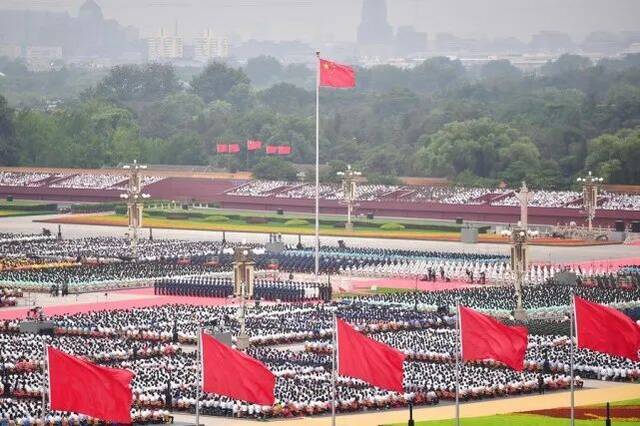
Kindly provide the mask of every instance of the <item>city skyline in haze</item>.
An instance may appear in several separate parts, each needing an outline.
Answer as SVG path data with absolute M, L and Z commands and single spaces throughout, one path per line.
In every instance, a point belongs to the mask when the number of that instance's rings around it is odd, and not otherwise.
M 154 36 L 161 27 L 172 32 L 177 23 L 179 34 L 191 41 L 209 27 L 217 32 L 244 39 L 281 40 L 299 40 L 310 43 L 355 42 L 362 9 L 362 0 L 120 0 L 94 0 L 102 9 L 106 19 L 115 19 L 121 24 L 138 28 L 142 37 Z M 483 39 L 515 37 L 527 43 L 536 32 L 549 30 L 566 32 L 578 42 L 592 31 L 607 31 L 612 32 L 640 30 L 640 2 L 635 0 L 618 0 L 614 2 L 602 0 L 387 0 L 388 20 L 394 30 L 401 26 L 409 25 L 428 34 L 429 39 L 434 40 L 436 33 L 452 33 L 459 36 Z M 48 10 L 68 13 L 74 17 L 84 0 L 0 0 L 0 9 Z

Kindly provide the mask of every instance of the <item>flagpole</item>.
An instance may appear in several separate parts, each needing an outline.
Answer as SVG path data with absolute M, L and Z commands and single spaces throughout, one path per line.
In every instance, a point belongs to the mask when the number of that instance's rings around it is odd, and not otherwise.
M 571 296 L 572 298 L 571 311 L 569 316 L 570 320 L 570 389 L 571 397 L 570 420 L 570 425 L 573 426 L 575 425 L 575 397 L 574 374 L 574 341 L 573 343 L 574 335 L 575 307 L 575 296 L 572 288 Z
M 199 326 L 198 331 L 197 348 L 199 361 L 198 364 L 198 381 L 197 394 L 195 406 L 195 414 L 196 426 L 200 426 L 200 403 L 203 381 L 203 374 L 202 372 L 203 368 L 202 363 L 203 359 L 202 352 L 202 342 L 201 344 L 202 336 L 202 328 Z
M 456 323 L 457 335 L 455 359 L 455 384 L 456 388 L 455 399 L 455 405 L 456 425 L 460 426 L 460 403 L 459 399 L 460 389 L 460 371 L 461 345 L 461 338 L 462 340 L 461 331 L 461 327 L 460 306 L 458 302 L 457 307 L 457 319 Z
M 317 50 L 316 55 L 317 59 L 316 70 L 316 116 L 315 143 L 315 270 L 314 268 L 316 281 L 318 281 L 319 273 L 319 252 L 320 248 L 319 233 L 319 173 L 320 169 L 319 164 L 319 126 L 320 122 L 319 115 L 320 108 L 319 107 L 320 73 L 320 52 Z
M 43 343 L 44 353 L 43 351 L 44 356 L 43 361 L 43 379 L 42 402 L 42 425 L 44 426 L 46 421 L 46 395 L 48 387 L 48 366 L 47 347 L 46 340 Z
M 332 365 L 332 369 L 331 384 L 332 388 L 331 392 L 332 396 L 332 404 L 331 408 L 332 418 L 332 426 L 336 426 L 336 414 L 337 396 L 336 387 L 337 365 L 337 318 L 335 310 L 333 316 L 333 324 L 334 328 L 333 333 L 333 344 Z

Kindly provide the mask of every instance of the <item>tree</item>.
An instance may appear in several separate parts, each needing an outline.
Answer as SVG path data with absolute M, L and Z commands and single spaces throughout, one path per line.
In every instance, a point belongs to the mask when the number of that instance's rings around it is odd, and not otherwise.
M 13 110 L 9 107 L 5 98 L 0 95 L 0 165 L 17 165 L 19 154 L 15 144 L 15 131 L 13 121 Z
M 112 68 L 107 76 L 96 86 L 95 95 L 102 97 L 123 102 L 128 101 L 150 101 L 162 99 L 169 94 L 178 90 L 178 84 L 174 69 L 171 65 L 167 65 L 154 63 L 143 65 L 126 65 L 116 66 Z
M 413 89 L 420 92 L 441 90 L 454 87 L 462 83 L 465 79 L 466 72 L 462 63 L 458 60 L 454 60 L 444 57 L 435 57 L 426 60 L 411 71 L 410 81 Z
M 251 82 L 256 87 L 265 87 L 281 79 L 283 71 L 282 65 L 276 58 L 269 56 L 257 56 L 259 57 L 252 58 L 248 60 L 244 70 Z
M 220 62 L 212 62 L 203 70 L 201 74 L 195 76 L 192 81 L 191 85 L 195 93 L 203 99 L 207 103 L 216 100 L 224 99 L 234 86 L 241 84 L 250 84 L 249 80 L 242 70 L 232 68 Z
M 261 103 L 270 108 L 280 113 L 291 114 L 303 110 L 307 110 L 313 105 L 314 99 L 314 95 L 310 92 L 288 83 L 280 83 L 258 93 L 258 97 Z
M 585 171 L 592 170 L 604 178 L 606 182 L 616 184 L 640 184 L 640 150 L 640 127 L 633 129 L 625 129 L 621 130 L 615 134 L 606 134 L 589 141 L 588 146 L 588 154 L 585 161 Z
M 297 172 L 291 163 L 278 157 L 265 157 L 258 162 L 253 168 L 252 171 L 254 178 L 269 180 L 277 180 L 294 181 L 296 178 Z
M 512 82 L 518 80 L 522 77 L 522 71 L 512 65 L 510 61 L 506 60 L 494 60 L 483 65 L 481 69 L 481 78 L 491 84 L 503 83 L 506 81 Z

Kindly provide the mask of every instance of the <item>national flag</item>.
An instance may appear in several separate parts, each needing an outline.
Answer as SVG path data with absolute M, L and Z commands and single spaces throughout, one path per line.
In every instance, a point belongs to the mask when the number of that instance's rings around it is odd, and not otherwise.
M 401 351 L 370 338 L 358 332 L 344 321 L 337 319 L 337 328 L 338 374 L 360 379 L 379 388 L 399 392 L 404 392 L 403 379 L 405 355 Z
M 70 355 L 51 347 L 47 347 L 47 360 L 49 375 L 49 389 L 51 410 L 77 412 L 107 422 L 131 424 L 132 389 L 131 385 L 134 375 L 130 370 L 111 368 L 96 365 L 84 360 Z
M 240 151 L 240 145 L 238 144 L 229 144 L 228 152 L 231 153 L 239 153 Z
M 574 295 L 574 307 L 577 347 L 583 348 L 616 356 L 625 357 L 633 361 L 640 361 L 640 326 L 629 317 L 616 309 L 592 302 Z
M 229 151 L 229 145 L 227 144 L 217 144 L 216 148 L 216 152 L 219 153 L 228 153 Z
M 247 143 L 247 150 L 249 151 L 253 151 L 258 150 L 262 148 L 262 141 L 258 140 L 248 140 Z
M 524 360 L 528 339 L 528 330 L 524 327 L 508 326 L 487 315 L 482 314 L 469 308 L 459 306 L 459 314 L 462 354 L 463 361 L 467 361 L 491 359 L 499 361 L 516 370 L 521 371 L 524 367 Z
M 278 153 L 278 146 L 274 145 L 267 145 L 265 151 L 267 155 L 277 155 Z
M 350 88 L 355 87 L 356 83 L 355 72 L 353 68 L 349 66 L 322 59 L 319 59 L 320 74 L 319 85 L 322 87 L 345 88 Z
M 207 333 L 201 332 L 202 388 L 204 392 L 213 393 L 235 399 L 262 405 L 271 405 L 275 402 L 274 391 L 276 379 L 272 372 L 261 362 L 243 353 L 225 345 Z
M 282 145 L 277 147 L 277 151 L 278 155 L 290 155 L 292 151 L 292 150 L 291 146 L 286 145 Z

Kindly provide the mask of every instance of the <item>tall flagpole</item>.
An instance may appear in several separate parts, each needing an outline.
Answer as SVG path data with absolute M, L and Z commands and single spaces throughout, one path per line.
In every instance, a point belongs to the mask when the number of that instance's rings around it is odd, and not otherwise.
M 320 249 L 319 228 L 319 174 L 320 170 L 319 163 L 319 126 L 320 122 L 319 113 L 320 73 L 320 52 L 316 51 L 317 62 L 316 66 L 317 70 L 316 93 L 316 122 L 315 145 L 315 270 L 315 275 L 316 281 L 318 281 L 319 275 L 319 253 Z
M 49 380 L 48 379 L 48 354 L 46 340 L 43 343 L 44 354 L 43 363 L 43 379 L 42 402 L 42 425 L 44 426 L 46 422 L 46 396 L 48 389 Z
M 455 405 L 456 425 L 460 426 L 460 403 L 459 399 L 460 391 L 460 361 L 462 349 L 461 338 L 462 340 L 461 331 L 461 327 L 460 306 L 458 302 L 457 307 L 457 322 L 456 327 L 458 336 L 456 345 L 455 362 L 455 384 L 456 388 L 455 399 Z
M 199 326 L 198 331 L 197 349 L 199 362 L 198 363 L 198 375 L 197 394 L 195 406 L 195 418 L 196 426 L 200 426 L 200 403 L 201 395 L 203 384 L 203 368 L 202 339 L 202 328 Z
M 574 335 L 575 307 L 575 295 L 572 289 L 572 299 L 570 316 L 570 389 L 571 397 L 570 420 L 570 425 L 573 426 L 575 425 L 575 397 L 574 374 L 574 341 L 573 343 Z
M 336 388 L 337 366 L 337 318 L 335 310 L 333 316 L 333 323 L 334 327 L 333 334 L 333 344 L 332 365 L 332 369 L 331 384 L 332 388 L 331 392 L 332 398 L 332 404 L 331 408 L 332 418 L 332 426 L 336 426 L 336 415 L 337 395 Z

